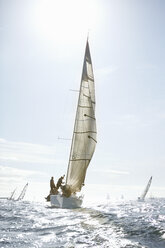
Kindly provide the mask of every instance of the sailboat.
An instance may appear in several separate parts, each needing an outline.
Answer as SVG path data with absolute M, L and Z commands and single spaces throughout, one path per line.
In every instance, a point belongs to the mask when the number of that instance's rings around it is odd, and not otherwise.
M 13 192 L 12 191 L 10 198 L 9 196 L 8 200 L 14 200 L 14 195 L 16 191 L 16 187 Z
M 95 87 L 93 69 L 88 40 L 87 41 L 85 51 L 82 74 L 79 93 L 77 108 L 72 139 L 69 160 L 65 185 L 62 188 L 62 192 L 54 195 L 52 193 L 50 196 L 50 201 L 52 206 L 60 208 L 76 208 L 81 207 L 83 200 L 82 195 L 78 196 L 79 193 L 84 185 L 85 178 L 87 169 L 91 161 L 95 148 L 97 142 L 96 139 L 97 132 L 96 129 L 95 106 Z
M 14 200 L 14 196 L 16 191 L 16 187 L 13 192 L 12 190 L 10 197 L 0 197 L 0 199 L 13 200 Z
M 138 197 L 138 201 L 144 201 L 145 198 L 148 192 L 151 185 L 152 180 L 152 176 L 151 176 L 144 191 L 140 197 Z
M 16 201 L 22 200 L 24 198 L 28 185 L 28 183 L 26 183 L 26 184 L 23 188 L 20 194 L 16 200 L 14 196 L 15 196 L 15 193 L 17 188 L 13 189 L 15 190 L 11 192 L 11 196 L 9 197 L 0 197 L 0 199 L 4 199 Z
M 26 183 L 26 184 L 22 190 L 16 201 L 22 200 L 24 198 L 28 185 L 28 183 Z

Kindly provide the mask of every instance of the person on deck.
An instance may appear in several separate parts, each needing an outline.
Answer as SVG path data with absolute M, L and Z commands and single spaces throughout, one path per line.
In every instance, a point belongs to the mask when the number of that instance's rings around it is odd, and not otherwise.
M 48 196 L 44 198 L 48 201 L 50 201 L 50 195 L 54 195 L 58 194 L 58 191 L 56 186 L 55 185 L 54 181 L 54 177 L 51 177 L 50 184 L 50 192 Z
M 50 192 L 53 192 L 54 191 L 56 187 L 55 188 L 54 177 L 51 177 L 50 184 L 50 190 L 51 188 Z
M 61 176 L 58 180 L 57 185 L 57 190 L 61 187 L 63 179 L 64 179 L 65 175 Z

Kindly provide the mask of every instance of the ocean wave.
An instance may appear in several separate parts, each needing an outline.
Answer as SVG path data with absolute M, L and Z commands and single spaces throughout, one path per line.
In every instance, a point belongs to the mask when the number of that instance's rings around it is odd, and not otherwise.
M 109 248 L 165 248 L 165 223 L 164 225 L 165 216 L 164 199 L 154 200 L 141 203 L 135 201 L 114 203 L 110 202 L 105 204 L 72 210 L 62 209 L 53 209 L 42 203 L 26 202 L 15 202 L 1 201 L 0 210 L 0 247 L 9 248 L 34 248 L 65 247 L 69 248 L 74 247 L 79 248 L 92 247 Z

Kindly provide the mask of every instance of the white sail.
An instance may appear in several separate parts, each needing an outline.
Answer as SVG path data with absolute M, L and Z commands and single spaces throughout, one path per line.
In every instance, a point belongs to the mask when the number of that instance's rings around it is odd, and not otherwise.
M 97 141 L 96 140 L 96 130 L 95 107 L 95 90 L 93 70 L 88 41 L 87 42 L 85 52 L 81 82 L 77 109 L 74 128 L 71 148 L 69 161 L 67 174 L 66 181 L 66 185 L 69 189 L 71 193 L 74 193 L 80 191 L 84 183 L 87 168 L 90 162 L 94 152 Z
M 22 191 L 17 200 L 18 201 L 23 199 L 25 195 L 28 185 L 28 182 L 24 187 Z
M 13 192 L 12 192 L 10 197 L 9 200 L 13 200 L 14 199 L 14 195 L 16 190 L 16 187 Z
M 142 200 L 144 200 L 147 193 L 150 187 L 152 180 L 152 176 L 151 176 L 145 189 L 140 198 Z

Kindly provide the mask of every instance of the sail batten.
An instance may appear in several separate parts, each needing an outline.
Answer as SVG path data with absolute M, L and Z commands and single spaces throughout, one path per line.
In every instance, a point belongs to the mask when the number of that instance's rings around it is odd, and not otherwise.
M 92 157 L 95 150 L 97 129 L 96 131 L 95 105 L 95 93 L 94 78 L 91 58 L 88 41 L 87 42 L 85 52 L 80 88 L 77 109 L 76 114 L 73 134 L 70 154 L 67 174 L 66 181 L 66 186 L 70 189 L 71 193 L 74 193 L 81 190 L 81 188 L 84 183 L 87 168 L 90 162 Z

